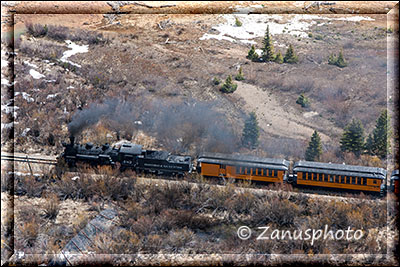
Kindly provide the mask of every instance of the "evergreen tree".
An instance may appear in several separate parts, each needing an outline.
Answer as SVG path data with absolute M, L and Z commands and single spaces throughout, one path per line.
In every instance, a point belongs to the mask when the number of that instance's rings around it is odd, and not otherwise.
M 341 68 L 346 67 L 347 65 L 347 63 L 344 58 L 343 53 L 344 52 L 340 51 L 338 57 L 336 61 L 336 65 Z
M 322 150 L 321 139 L 317 131 L 315 130 L 312 136 L 308 146 L 305 153 L 305 159 L 308 161 L 313 161 L 318 160 L 321 154 L 322 154 Z
M 283 63 L 283 58 L 281 53 L 279 51 L 276 55 L 276 58 L 275 56 L 274 62 L 279 63 L 279 64 Z
M 310 101 L 305 95 L 304 97 L 304 93 L 301 93 L 297 100 L 296 99 L 296 103 L 301 105 L 304 108 L 306 108 L 310 106 Z
M 251 48 L 248 53 L 247 58 L 253 61 L 259 61 L 259 56 L 256 52 L 255 50 L 255 46 L 253 45 L 252 44 Z
M 240 81 L 245 79 L 242 72 L 242 67 L 240 67 L 239 70 L 238 74 L 235 76 L 235 80 Z
M 294 50 L 291 44 L 290 44 L 288 49 L 287 50 L 283 60 L 285 64 L 286 63 L 293 64 L 293 63 L 297 63 L 298 61 L 298 57 L 295 55 Z
M 272 42 L 270 38 L 269 30 L 269 26 L 268 24 L 265 36 L 263 41 L 263 45 L 262 54 L 261 56 L 264 62 L 267 62 L 272 61 L 275 59 L 274 55 Z
M 343 53 L 344 52 L 340 51 L 338 57 L 336 57 L 336 55 L 331 54 L 328 59 L 328 64 L 333 65 L 335 65 L 341 68 L 348 66 L 347 65 L 347 63 L 345 59 L 344 58 Z
M 244 146 L 252 149 L 258 146 L 259 130 L 259 128 L 257 118 L 255 112 L 250 112 L 249 117 L 245 122 L 242 138 L 242 143 Z
M 340 146 L 342 151 L 345 151 L 352 152 L 358 157 L 361 153 L 364 147 L 364 130 L 361 121 L 352 119 L 352 122 L 345 127 L 343 135 L 340 141 Z
M 372 133 L 368 136 L 366 147 L 369 154 L 378 156 L 381 158 L 385 158 L 390 151 L 390 140 L 387 140 L 390 138 L 391 132 L 389 128 L 390 123 L 390 119 L 387 113 L 386 109 L 381 112 L 380 116 L 377 120 L 376 125 Z
M 226 79 L 226 80 L 221 89 L 222 92 L 227 93 L 233 93 L 237 88 L 237 84 L 235 84 L 232 82 L 232 78 L 230 74 Z

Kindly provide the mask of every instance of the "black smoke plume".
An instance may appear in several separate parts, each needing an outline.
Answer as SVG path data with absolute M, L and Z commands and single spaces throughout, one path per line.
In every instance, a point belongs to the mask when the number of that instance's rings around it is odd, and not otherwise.
M 111 99 L 101 103 L 94 103 L 84 110 L 79 110 L 73 115 L 72 120 L 68 127 L 71 135 L 76 136 L 85 129 L 94 125 L 100 121 L 109 129 L 118 132 L 123 131 L 133 133 L 138 130 L 144 131 L 147 135 L 156 137 L 160 145 L 172 152 L 199 152 L 204 151 L 233 152 L 237 150 L 238 139 L 235 135 L 231 125 L 227 121 L 227 116 L 220 111 L 216 111 L 217 103 L 197 101 L 193 99 L 183 101 L 174 100 L 164 101 L 152 98 L 141 97 L 124 101 L 116 99 Z

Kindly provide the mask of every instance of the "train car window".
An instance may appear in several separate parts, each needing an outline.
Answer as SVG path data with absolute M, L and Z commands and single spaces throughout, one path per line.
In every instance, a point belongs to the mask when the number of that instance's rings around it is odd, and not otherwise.
M 274 170 L 273 172 L 273 176 L 276 177 L 278 176 L 278 174 L 277 170 Z
M 360 177 L 356 177 L 356 182 L 359 186 L 361 183 L 361 178 Z
M 246 168 L 246 174 L 249 175 L 250 173 L 250 168 Z
M 367 185 L 367 178 L 363 178 L 362 180 L 362 184 L 365 185 Z
M 223 164 L 219 167 L 222 169 L 226 169 L 226 165 L 224 164 Z
M 270 169 L 268 169 L 268 176 L 272 177 L 272 170 Z
M 319 174 L 318 180 L 321 181 L 322 181 L 324 174 Z
M 377 180 L 375 179 L 373 179 L 373 184 L 377 184 Z
M 354 184 L 355 184 L 355 177 L 351 177 L 351 183 Z
M 330 175 L 329 180 L 329 182 L 334 182 L 334 175 Z
M 238 166 L 237 165 L 235 169 L 237 174 L 240 174 L 240 167 Z
M 346 176 L 346 183 L 349 184 L 350 184 L 350 177 L 348 176 Z
M 345 176 L 340 176 L 341 183 L 345 183 Z
M 267 169 L 263 169 L 263 176 L 267 176 Z
M 335 183 L 340 183 L 340 182 L 339 178 L 341 178 L 337 175 L 335 175 Z
M 327 175 L 324 175 L 324 182 L 328 182 L 329 180 L 330 175 L 329 174 L 325 174 Z

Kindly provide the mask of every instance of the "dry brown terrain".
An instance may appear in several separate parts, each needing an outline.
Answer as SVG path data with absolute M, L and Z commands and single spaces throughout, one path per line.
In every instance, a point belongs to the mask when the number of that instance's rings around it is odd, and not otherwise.
M 81 110 L 90 114 L 117 103 L 116 111 L 82 126 L 76 135 L 78 142 L 111 143 L 126 140 L 143 145 L 146 149 L 161 149 L 194 156 L 203 151 L 236 152 L 295 160 L 302 159 L 313 130 L 319 130 L 323 145 L 323 161 L 394 168 L 393 154 L 384 160 L 340 153 L 339 142 L 345 125 L 353 119 L 360 119 L 367 135 L 372 131 L 381 110 L 388 105 L 393 127 L 397 124 L 395 85 L 387 89 L 387 71 L 398 68 L 398 62 L 388 62 L 387 54 L 398 56 L 398 7 L 389 18 L 386 14 L 398 2 L 336 2 L 332 5 L 321 5 L 308 1 L 181 2 L 176 1 L 72 2 L 16 2 L 2 4 L 2 150 L 55 157 L 61 153 L 63 145 L 71 133 L 67 128 Z M 124 220 L 107 236 L 100 236 L 92 249 L 99 253 L 144 253 L 134 264 L 158 264 L 160 259 L 148 253 L 207 255 L 213 253 L 235 253 L 308 254 L 314 262 L 350 263 L 350 259 L 333 256 L 331 260 L 318 257 L 325 254 L 368 253 L 352 260 L 353 264 L 396 264 L 392 257 L 381 259 L 373 255 L 386 251 L 386 237 L 390 241 L 389 250 L 398 239 L 398 232 L 386 229 L 388 214 L 390 227 L 394 226 L 395 207 L 359 195 L 354 202 L 334 196 L 321 198 L 301 193 L 289 193 L 283 190 L 238 189 L 235 185 L 190 187 L 185 183 L 138 179 L 133 175 L 127 178 L 107 170 L 102 179 L 83 174 L 77 181 L 72 173 L 57 174 L 45 167 L 34 167 L 39 175 L 31 177 L 29 168 L 22 164 L 2 166 L 2 252 L 11 253 L 6 241 L 9 236 L 10 209 L 14 208 L 16 250 L 28 253 L 56 253 L 103 208 L 117 208 Z M 296 227 L 322 227 L 325 223 L 335 228 L 345 227 L 349 224 L 366 229 L 367 237 L 359 242 L 349 244 L 321 241 L 314 247 L 296 242 L 272 243 L 241 242 L 236 235 L 236 227 L 247 223 L 255 227 L 264 224 L 285 229 Z M 271 26 L 274 49 L 284 54 L 291 43 L 300 59 L 298 64 L 256 63 L 246 59 L 252 40 L 258 50 L 262 45 L 262 36 L 257 34 L 265 19 Z M 260 145 L 252 150 L 242 147 L 240 140 L 245 121 L 250 111 L 255 111 L 260 128 Z M 246 80 L 236 81 L 238 88 L 233 94 L 223 94 L 213 82 L 214 77 L 224 82 L 228 75 L 236 76 L 240 66 Z M 15 40 L 14 85 L 10 86 L 12 69 L 3 66 L 12 56 L 6 52 L 9 34 L 14 34 Z M 343 50 L 348 66 L 342 69 L 327 63 L 328 56 Z M 205 258 L 165 257 L 160 262 L 167 264 L 202 263 Z M 241 20 L 246 31 L 238 35 L 235 27 L 226 28 L 233 17 L 229 13 L 243 13 L 235 16 Z M 216 256 L 205 259 L 213 263 L 246 263 L 246 259 L 223 258 Z M 37 31 L 49 26 L 47 35 L 35 37 L 27 33 L 28 24 L 38 25 Z M 302 92 L 312 101 L 310 107 L 303 108 L 295 102 Z M 308 261 L 303 258 L 272 258 L 264 260 L 273 263 Z M 58 211 L 55 218 L 49 219 L 44 211 L 54 202 Z M 73 50 L 74 45 L 82 51 L 62 61 L 66 51 Z M 15 178 L 13 197 L 5 182 L 11 177 Z M 398 146 L 398 132 L 391 137 L 394 152 Z M 241 39 L 244 35 L 257 35 L 256 38 Z M 10 12 L 16 12 L 12 26 Z M 389 76 L 393 85 L 399 78 Z M 250 12 L 263 14 L 246 16 Z M 303 18 L 295 14 L 309 14 Z

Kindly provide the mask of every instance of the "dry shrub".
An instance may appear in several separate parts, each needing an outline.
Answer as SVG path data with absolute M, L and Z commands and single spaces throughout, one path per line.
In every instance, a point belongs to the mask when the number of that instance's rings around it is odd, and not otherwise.
M 57 195 L 53 193 L 49 193 L 45 198 L 45 203 L 43 207 L 43 217 L 51 220 L 55 220 L 59 212 L 60 206 L 59 208 L 60 202 Z
M 194 242 L 195 236 L 194 232 L 189 229 L 186 228 L 174 230 L 170 232 L 169 233 L 168 237 L 165 241 L 165 244 L 166 248 L 175 253 L 180 253 L 182 252 L 189 247 Z
M 300 216 L 301 212 L 301 208 L 296 204 L 291 202 L 287 199 L 280 200 L 278 199 L 272 199 L 271 201 L 267 200 L 261 201 L 257 204 L 257 208 L 251 218 L 253 224 L 258 225 L 265 225 L 269 223 L 274 223 L 281 227 L 282 226 L 292 226 L 296 217 Z
M 178 228 L 179 229 L 186 227 L 194 230 L 198 229 L 205 230 L 216 224 L 215 219 L 203 215 L 197 214 L 193 211 L 189 210 L 179 210 L 169 209 L 163 211 L 156 219 L 155 223 L 155 227 L 159 230 L 169 230 Z
M 43 191 L 46 187 L 44 183 L 34 176 L 28 175 L 24 176 L 19 176 L 16 180 L 16 184 L 15 193 L 18 195 L 26 195 L 29 197 L 41 197 Z
M 33 220 L 28 221 L 20 223 L 19 222 L 16 228 L 16 238 L 18 243 L 23 245 L 24 249 L 26 247 L 33 247 L 35 243 L 39 233 L 39 229 L 40 225 L 39 225 L 38 221 L 33 219 Z M 18 249 L 22 249 L 20 248 L 15 248 Z
M 89 250 L 92 250 L 96 252 L 96 254 L 133 254 L 138 252 L 141 247 L 141 241 L 135 233 L 128 231 L 124 229 L 113 228 L 106 233 L 101 233 L 97 235 L 93 240 L 93 244 Z

